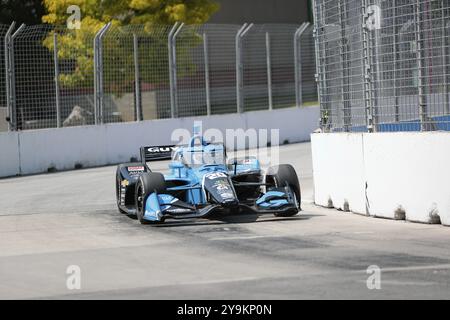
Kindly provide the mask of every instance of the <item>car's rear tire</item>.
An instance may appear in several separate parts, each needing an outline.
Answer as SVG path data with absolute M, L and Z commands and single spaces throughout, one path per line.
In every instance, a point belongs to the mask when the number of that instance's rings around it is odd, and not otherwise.
M 136 184 L 135 200 L 136 208 L 136 213 L 137 217 L 141 224 L 149 224 L 160 223 L 149 221 L 144 219 L 145 209 L 145 204 L 150 194 L 155 192 L 160 193 L 164 193 L 166 189 L 166 185 L 164 177 L 161 173 L 150 172 L 148 173 L 143 173 L 139 178 Z
M 271 167 L 267 170 L 266 177 L 266 183 L 270 186 L 277 187 L 284 187 L 287 185 L 289 185 L 293 191 L 296 199 L 297 204 L 297 208 L 286 212 L 280 213 L 276 213 L 275 216 L 282 217 L 288 217 L 292 216 L 297 215 L 301 208 L 301 190 L 300 185 L 297 174 L 295 170 L 291 165 L 287 164 L 283 164 L 276 166 Z

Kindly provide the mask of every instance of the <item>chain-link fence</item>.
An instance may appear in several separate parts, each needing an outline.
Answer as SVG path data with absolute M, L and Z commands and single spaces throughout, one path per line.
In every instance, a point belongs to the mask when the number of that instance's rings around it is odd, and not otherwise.
M 45 25 L 29 26 L 0 26 L 0 36 L 4 39 L 2 66 L 0 109 L 11 113 L 10 130 L 20 130 L 133 121 L 242 112 L 298 106 L 317 101 L 317 88 L 314 77 L 316 60 L 314 54 L 313 27 L 307 23 L 300 25 L 222 25 L 218 24 L 190 25 L 178 23 L 172 26 L 154 25 L 82 25 L 80 29 L 69 30 L 65 27 Z M 6 122 L 0 130 L 8 130 Z
M 321 109 L 321 124 L 324 131 L 417 131 L 450 130 L 450 113 L 448 76 L 449 62 L 450 0 L 316 0 L 314 6 L 315 22 L 315 41 L 317 56 L 317 76 Z
M 5 95 L 2 94 L 2 99 L 6 96 L 6 106 L 9 111 L 11 130 L 20 130 L 46 128 L 75 125 L 95 124 L 94 103 L 93 41 L 98 28 L 95 28 L 89 32 L 69 29 L 47 25 L 27 26 L 23 25 L 16 29 L 11 28 L 11 33 L 5 35 L 5 46 L 7 58 L 4 65 L 7 70 L 5 80 Z

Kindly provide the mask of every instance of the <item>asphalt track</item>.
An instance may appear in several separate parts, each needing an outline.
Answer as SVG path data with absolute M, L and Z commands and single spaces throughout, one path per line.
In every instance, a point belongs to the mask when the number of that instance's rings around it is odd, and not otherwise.
M 271 216 L 231 216 L 216 220 L 173 221 L 161 226 L 142 226 L 136 221 L 118 213 L 115 206 L 114 178 L 115 166 L 0 180 L 0 299 L 36 299 L 230 299 L 375 299 L 450 298 L 450 228 L 371 218 L 312 206 L 312 171 L 310 145 L 306 143 L 280 147 L 281 162 L 293 164 L 299 172 L 304 198 L 303 211 L 296 217 L 284 219 Z M 69 290 L 66 285 L 67 267 L 75 264 L 81 268 L 81 290 Z M 366 272 L 371 264 L 381 267 L 381 290 L 369 290 L 366 283 L 369 276 Z M 154 170 L 166 167 L 167 162 L 152 163 Z

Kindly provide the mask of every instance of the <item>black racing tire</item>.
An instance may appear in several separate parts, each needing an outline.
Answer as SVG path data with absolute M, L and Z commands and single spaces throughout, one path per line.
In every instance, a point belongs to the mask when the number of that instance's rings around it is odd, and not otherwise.
M 121 191 L 121 183 L 120 172 L 120 168 L 118 165 L 116 173 L 116 202 L 119 213 L 126 214 L 126 212 L 125 211 L 121 209 L 120 205 Z
M 135 214 L 128 212 L 128 209 L 122 209 L 120 202 L 121 196 L 124 196 L 120 193 L 122 193 L 121 185 L 124 180 L 128 180 L 128 184 L 125 189 L 125 201 L 123 205 L 127 206 L 131 206 L 134 202 L 134 196 L 135 182 L 136 178 L 130 175 L 128 171 L 128 167 L 132 167 L 143 166 L 144 168 L 144 172 L 152 172 L 145 164 L 138 162 L 131 162 L 129 163 L 125 163 L 117 165 L 116 174 L 116 202 L 118 209 L 120 213 L 128 215 L 134 219 Z
M 284 164 L 276 166 L 271 167 L 267 170 L 266 177 L 266 183 L 275 187 L 284 187 L 287 185 L 289 185 L 293 191 L 297 201 L 297 209 L 296 209 L 281 213 L 276 213 L 275 216 L 280 217 L 288 217 L 296 215 L 301 211 L 301 190 L 299 180 L 297 174 L 295 170 L 291 165 L 287 164 Z
M 145 208 L 144 205 L 149 195 L 155 192 L 160 193 L 164 193 L 166 189 L 166 185 L 164 177 L 161 173 L 151 172 L 147 173 L 143 173 L 139 178 L 136 184 L 135 200 L 136 208 L 136 214 L 138 219 L 141 224 L 156 224 L 161 222 L 153 222 L 145 220 L 144 217 Z

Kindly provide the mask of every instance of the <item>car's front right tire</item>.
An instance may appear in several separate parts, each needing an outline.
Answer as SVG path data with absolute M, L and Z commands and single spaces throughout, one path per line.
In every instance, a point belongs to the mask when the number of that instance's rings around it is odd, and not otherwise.
M 266 182 L 267 184 L 277 188 L 282 187 L 289 186 L 292 191 L 294 196 L 294 200 L 296 204 L 296 209 L 289 210 L 288 212 L 278 213 L 274 216 L 281 217 L 288 217 L 292 216 L 297 215 L 301 208 L 301 191 L 298 176 L 295 169 L 291 165 L 287 164 L 281 164 L 281 165 L 270 167 L 267 172 L 266 177 Z
M 164 221 L 152 221 L 144 219 L 146 202 L 149 196 L 154 192 L 159 193 L 164 193 L 166 189 L 166 185 L 164 177 L 161 173 L 151 172 L 147 173 L 143 173 L 139 178 L 136 184 L 135 200 L 136 212 L 137 217 L 141 224 L 153 224 L 162 222 Z

